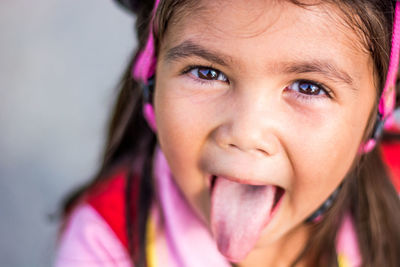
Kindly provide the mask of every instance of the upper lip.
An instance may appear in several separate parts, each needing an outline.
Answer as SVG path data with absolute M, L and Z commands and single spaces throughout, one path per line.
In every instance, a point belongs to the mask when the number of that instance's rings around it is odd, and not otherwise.
M 256 179 L 246 178 L 240 178 L 232 176 L 221 174 L 213 174 L 209 176 L 209 183 L 210 187 L 211 187 L 213 183 L 213 179 L 218 177 L 232 181 L 238 183 L 252 185 L 260 186 L 271 185 L 283 188 L 283 187 L 277 184 L 272 183 L 269 181 Z
M 266 185 L 268 184 L 266 181 L 262 180 L 261 181 L 256 179 L 246 178 L 240 178 L 231 176 L 223 175 L 215 175 L 215 176 L 223 178 L 237 183 L 253 185 Z

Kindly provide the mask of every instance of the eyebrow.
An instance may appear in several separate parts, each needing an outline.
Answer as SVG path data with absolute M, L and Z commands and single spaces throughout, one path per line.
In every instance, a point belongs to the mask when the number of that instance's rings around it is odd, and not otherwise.
M 165 60 L 170 62 L 178 60 L 184 58 L 195 56 L 220 65 L 227 66 L 229 61 L 232 61 L 231 57 L 222 55 L 219 53 L 212 51 L 192 42 L 191 40 L 186 40 L 180 44 L 168 50 L 165 56 Z
M 317 73 L 333 81 L 345 83 L 353 88 L 353 79 L 349 74 L 332 63 L 328 61 L 313 59 L 315 60 L 294 61 L 278 63 L 279 64 L 272 64 L 270 68 L 270 72 L 277 73 L 296 74 Z M 209 49 L 197 44 L 190 40 L 186 40 L 180 44 L 168 50 L 165 55 L 165 60 L 168 62 L 177 61 L 181 59 L 195 56 L 223 66 L 228 66 L 228 62 L 235 62 L 231 57 Z
M 316 73 L 321 74 L 331 80 L 345 83 L 353 87 L 353 80 L 351 76 L 345 71 L 340 69 L 330 62 L 318 60 L 312 60 L 310 61 L 283 63 L 280 67 L 284 73 L 294 73 L 299 74 L 312 73 Z

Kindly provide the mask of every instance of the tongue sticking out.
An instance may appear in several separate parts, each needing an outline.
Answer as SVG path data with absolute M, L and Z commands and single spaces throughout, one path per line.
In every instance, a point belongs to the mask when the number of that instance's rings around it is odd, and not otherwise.
M 273 206 L 276 189 L 276 186 L 260 186 L 237 183 L 221 177 L 216 178 L 212 194 L 212 202 L 211 219 L 212 229 L 219 249 L 222 254 L 232 262 L 238 262 L 244 259 L 253 247 L 258 239 L 260 232 L 268 222 Z

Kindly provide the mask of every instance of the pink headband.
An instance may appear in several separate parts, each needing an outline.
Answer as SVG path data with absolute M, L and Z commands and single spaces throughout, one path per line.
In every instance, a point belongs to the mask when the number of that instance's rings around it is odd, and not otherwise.
M 393 113 L 395 106 L 395 87 L 399 63 L 400 39 L 400 1 L 397 0 L 395 10 L 392 34 L 392 42 L 389 66 L 387 78 L 379 103 L 380 123 L 378 119 L 378 132 L 383 128 L 383 124 Z M 155 73 L 156 64 L 157 60 L 155 54 L 155 49 L 153 31 L 153 19 L 150 24 L 150 32 L 144 50 L 140 51 L 132 71 L 132 75 L 137 81 L 141 81 L 144 85 L 148 85 L 148 81 Z M 152 105 L 149 103 L 145 103 L 143 109 L 143 113 L 151 128 L 156 132 L 156 124 L 154 112 Z M 377 138 L 375 135 L 360 147 L 360 153 L 366 153 L 372 150 L 376 146 Z M 160 0 L 156 0 L 153 10 L 153 18 L 160 2 Z

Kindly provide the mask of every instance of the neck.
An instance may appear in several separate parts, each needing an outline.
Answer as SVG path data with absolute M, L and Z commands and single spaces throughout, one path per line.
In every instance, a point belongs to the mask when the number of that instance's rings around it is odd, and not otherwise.
M 291 266 L 291 265 L 299 256 L 304 249 L 307 241 L 309 237 L 310 230 L 309 226 L 303 224 L 298 227 L 287 234 L 274 243 L 262 247 L 256 248 L 247 256 L 245 260 L 240 263 L 232 266 L 243 267 L 262 267 L 266 266 L 283 267 Z M 305 266 L 304 258 L 303 260 L 302 258 L 296 266 Z

